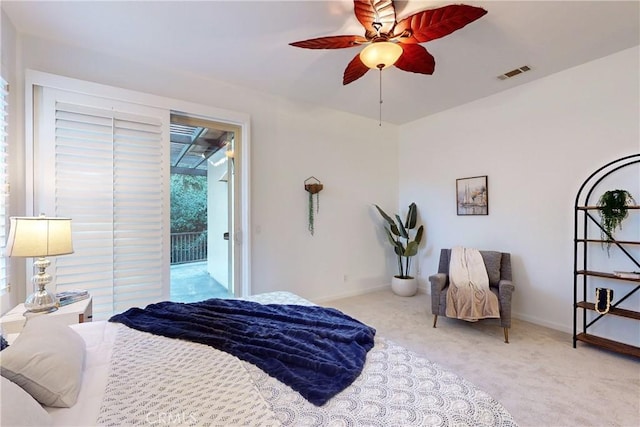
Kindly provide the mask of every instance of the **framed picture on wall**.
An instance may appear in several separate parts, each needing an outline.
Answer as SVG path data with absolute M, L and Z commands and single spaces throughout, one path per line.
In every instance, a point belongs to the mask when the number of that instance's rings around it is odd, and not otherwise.
M 488 215 L 488 177 L 486 176 L 480 176 L 456 179 L 456 195 L 457 215 Z

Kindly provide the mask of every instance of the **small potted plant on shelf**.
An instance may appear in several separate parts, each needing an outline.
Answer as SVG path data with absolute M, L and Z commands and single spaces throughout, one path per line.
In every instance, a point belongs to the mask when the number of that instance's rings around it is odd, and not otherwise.
M 614 233 L 616 228 L 621 228 L 622 221 L 628 216 L 628 206 L 632 206 L 636 201 L 628 191 L 616 189 L 607 191 L 601 195 L 597 203 L 599 209 L 601 232 L 602 239 L 606 242 L 607 251 L 608 253 L 612 242 L 614 241 Z
M 410 275 L 411 258 L 417 254 L 418 247 L 422 239 L 424 228 L 421 224 L 413 237 L 411 235 L 417 224 L 417 207 L 415 203 L 410 203 L 404 224 L 399 215 L 395 214 L 395 221 L 388 215 L 377 205 L 375 206 L 380 214 L 386 222 L 385 231 L 397 257 L 398 265 L 398 275 L 394 276 L 392 280 L 392 289 L 395 294 L 402 296 L 413 296 L 417 291 L 417 281 L 414 277 Z

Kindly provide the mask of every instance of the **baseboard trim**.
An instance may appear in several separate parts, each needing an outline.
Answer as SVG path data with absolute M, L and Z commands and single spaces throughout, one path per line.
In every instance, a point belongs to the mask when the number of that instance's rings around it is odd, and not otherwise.
M 545 327 L 559 331 L 571 334 L 573 333 L 572 328 L 555 322 L 551 322 L 545 319 L 534 316 L 526 315 L 525 314 L 512 312 L 512 317 L 516 319 L 528 322 L 536 325 Z
M 391 288 L 390 284 L 385 284 L 370 288 L 352 291 L 323 297 L 315 299 L 312 299 L 312 302 L 319 304 L 334 300 L 353 297 L 364 295 L 375 292 Z
M 314 299 L 311 301 L 317 304 L 322 304 L 329 301 L 360 296 L 383 290 L 390 290 L 391 286 L 386 284 L 370 288 L 352 291 Z M 512 312 L 512 318 L 528 322 L 540 326 L 567 333 L 572 334 L 572 328 L 555 322 L 551 322 L 546 319 L 520 313 Z M 429 288 L 425 285 L 418 285 L 418 293 L 430 295 Z

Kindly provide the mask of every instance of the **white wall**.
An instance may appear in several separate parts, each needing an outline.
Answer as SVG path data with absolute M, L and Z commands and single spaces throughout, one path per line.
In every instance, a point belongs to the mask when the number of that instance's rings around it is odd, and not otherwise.
M 516 291 L 513 306 L 514 316 L 569 332 L 572 326 L 573 280 L 573 204 L 580 184 L 595 169 L 622 156 L 640 152 L 639 49 L 636 47 L 447 111 L 407 124 L 400 129 L 399 183 L 401 207 L 416 201 L 426 228 L 426 246 L 419 255 L 421 284 L 426 287 L 428 276 L 436 272 L 440 249 L 457 245 L 511 252 Z M 455 179 L 488 174 L 489 216 L 457 216 L 455 204 Z M 620 338 L 637 344 L 640 333 L 639 322 L 626 321 Z M 624 184 L 637 190 L 639 176 L 636 171 Z M 639 298 L 635 298 L 630 304 L 640 310 Z
M 381 238 L 379 219 L 371 207 L 374 202 L 390 208 L 397 205 L 397 142 L 395 128 L 387 124 L 380 128 L 372 121 L 329 110 L 311 110 L 281 101 L 276 108 L 276 117 L 269 124 L 276 140 L 281 141 L 275 145 L 253 144 L 254 186 L 252 191 L 254 232 L 254 252 L 266 254 L 283 251 L 282 255 L 264 256 L 254 259 L 254 272 L 264 273 L 263 277 L 253 275 L 255 290 L 264 291 L 295 283 L 302 294 L 318 299 L 364 291 L 389 283 L 392 271 L 387 261 L 390 257 L 386 241 Z M 304 181 L 312 175 L 323 183 L 324 189 L 319 193 L 320 205 L 315 221 L 315 236 L 311 236 L 307 229 L 307 212 L 308 194 L 304 189 Z
M 381 129 L 376 121 L 344 113 L 286 101 L 253 91 L 175 71 L 169 68 L 161 69 L 86 50 L 32 37 L 21 37 L 19 43 L 23 59 L 21 72 L 27 68 L 251 114 L 251 164 L 252 268 L 252 285 L 254 293 L 278 290 L 289 290 L 309 299 L 322 299 L 353 294 L 387 285 L 391 272 L 387 265 L 388 254 L 379 234 L 378 221 L 371 211 L 371 203 L 377 203 L 388 207 L 397 205 L 397 126 L 384 124 Z M 316 234 L 312 238 L 306 230 L 306 193 L 302 184 L 310 174 L 318 177 L 326 187 L 320 195 L 321 205 L 316 224 Z

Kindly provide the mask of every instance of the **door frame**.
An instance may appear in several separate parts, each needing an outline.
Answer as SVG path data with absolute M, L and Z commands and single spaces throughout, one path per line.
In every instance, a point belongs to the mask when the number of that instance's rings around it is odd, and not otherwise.
M 233 208 L 239 213 L 240 221 L 235 224 L 234 236 L 235 238 L 237 262 L 234 269 L 234 292 L 236 297 L 251 295 L 251 284 L 250 181 L 250 118 L 249 114 L 181 100 L 81 80 L 33 70 L 27 68 L 25 75 L 25 215 L 34 215 L 35 195 L 34 141 L 35 129 L 34 114 L 38 108 L 34 103 L 34 94 L 38 87 L 47 87 L 148 106 L 166 110 L 167 118 L 172 113 L 210 121 L 233 124 L 240 127 L 242 133 L 236 147 L 243 153 L 235 164 L 237 196 Z M 165 223 L 169 223 L 170 209 L 165 212 Z M 25 291 L 29 294 L 28 285 L 25 283 Z M 169 290 L 168 282 L 162 288 Z M 165 280 L 170 280 L 169 274 Z M 163 298 L 168 299 L 168 294 Z M 170 251 L 168 246 L 165 250 Z

